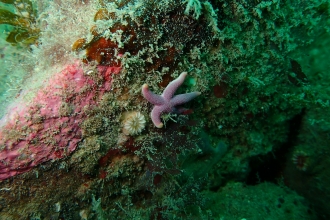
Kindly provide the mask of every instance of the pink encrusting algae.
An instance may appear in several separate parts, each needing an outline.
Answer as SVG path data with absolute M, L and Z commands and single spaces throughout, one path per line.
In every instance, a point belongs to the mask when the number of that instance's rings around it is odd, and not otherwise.
M 60 159 L 70 154 L 76 149 L 78 144 L 82 139 L 82 130 L 80 125 L 87 117 L 83 110 L 89 106 L 95 106 L 105 93 L 111 90 L 112 79 L 110 75 L 120 73 L 121 67 L 116 67 L 98 66 L 97 71 L 98 83 L 89 76 L 84 71 L 80 62 L 74 64 L 68 65 L 60 72 L 56 74 L 46 83 L 44 88 L 40 89 L 30 104 L 26 104 L 18 103 L 8 111 L 7 115 L 2 120 L 2 126 L 0 129 L 0 181 L 16 175 L 29 171 L 34 167 L 46 161 Z

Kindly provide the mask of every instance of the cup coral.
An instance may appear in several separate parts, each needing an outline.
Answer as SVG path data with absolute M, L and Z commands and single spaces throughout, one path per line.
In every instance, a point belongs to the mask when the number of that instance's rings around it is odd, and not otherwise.
M 123 125 L 123 132 L 127 135 L 135 135 L 140 133 L 145 127 L 146 121 L 144 115 L 139 112 L 134 112 L 136 111 L 128 113 L 124 116 Z

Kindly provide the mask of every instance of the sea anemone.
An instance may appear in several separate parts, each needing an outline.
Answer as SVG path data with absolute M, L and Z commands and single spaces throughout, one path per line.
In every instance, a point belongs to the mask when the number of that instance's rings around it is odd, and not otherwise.
M 135 135 L 141 133 L 141 131 L 145 128 L 146 122 L 144 115 L 139 112 L 130 112 L 125 114 L 124 115 L 123 126 L 123 130 L 124 134 L 129 135 Z
M 308 154 L 303 151 L 299 150 L 295 152 L 294 153 L 292 159 L 293 162 L 299 170 L 306 171 L 309 164 L 309 158 Z

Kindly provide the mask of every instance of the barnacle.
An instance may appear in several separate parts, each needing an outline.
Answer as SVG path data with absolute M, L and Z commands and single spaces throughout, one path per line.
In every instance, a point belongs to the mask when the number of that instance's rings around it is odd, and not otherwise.
M 30 0 L 0 0 L 0 2 L 5 3 L 0 5 L 0 24 L 5 24 L 11 26 L 10 31 L 6 39 L 6 41 L 14 45 L 19 44 L 27 46 L 35 43 L 38 38 L 40 33 L 40 29 L 36 25 L 36 13 Z

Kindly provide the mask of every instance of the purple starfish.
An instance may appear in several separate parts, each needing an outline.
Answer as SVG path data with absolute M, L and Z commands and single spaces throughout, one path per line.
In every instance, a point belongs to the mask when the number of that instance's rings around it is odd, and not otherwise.
M 179 77 L 168 84 L 164 91 L 162 95 L 157 95 L 150 91 L 148 85 L 144 84 L 142 87 L 142 94 L 150 103 L 154 104 L 154 108 L 152 110 L 151 114 L 151 118 L 154 124 L 158 128 L 162 128 L 163 124 L 161 121 L 160 117 L 162 113 L 181 113 L 186 109 L 180 108 L 176 108 L 176 106 L 181 105 L 191 100 L 201 94 L 200 92 L 194 92 L 183 94 L 173 96 L 174 94 L 184 81 L 187 74 L 186 72 L 182 72 Z

